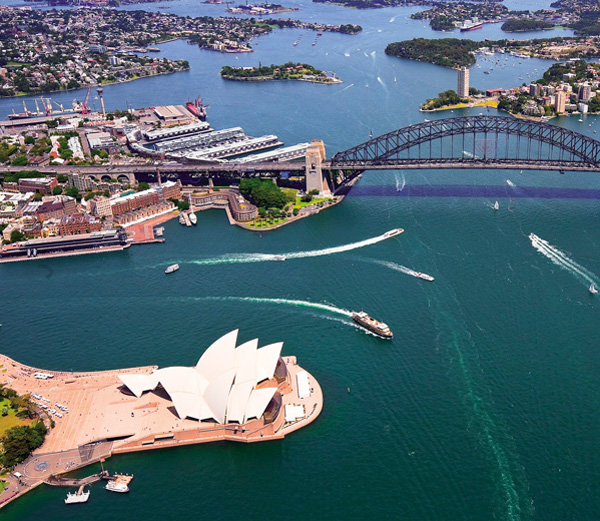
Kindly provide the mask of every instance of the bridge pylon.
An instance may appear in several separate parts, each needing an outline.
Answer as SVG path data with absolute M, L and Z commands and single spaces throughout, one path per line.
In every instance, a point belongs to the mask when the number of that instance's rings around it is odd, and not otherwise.
M 305 158 L 305 177 L 306 183 L 305 188 L 306 194 L 313 190 L 318 190 L 320 195 L 330 195 L 330 187 L 323 175 L 322 164 L 326 157 L 325 147 L 322 140 L 316 139 L 317 140 L 312 140 L 310 146 L 307 148 Z

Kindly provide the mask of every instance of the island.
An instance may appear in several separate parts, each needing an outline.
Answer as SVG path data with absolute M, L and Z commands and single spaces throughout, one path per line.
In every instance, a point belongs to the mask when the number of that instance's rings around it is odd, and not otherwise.
M 224 66 L 221 70 L 220 74 L 223 79 L 235 81 L 265 81 L 292 80 L 303 81 L 321 84 L 332 84 L 343 83 L 334 73 L 322 71 L 308 64 L 304 64 L 288 62 L 282 65 L 276 65 L 252 67 L 236 67 Z

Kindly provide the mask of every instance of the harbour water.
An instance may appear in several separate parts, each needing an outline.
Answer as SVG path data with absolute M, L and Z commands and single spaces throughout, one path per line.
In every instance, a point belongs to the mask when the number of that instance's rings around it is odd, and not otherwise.
M 600 243 L 597 236 L 600 181 L 594 174 L 477 171 L 367 172 L 342 205 L 262 236 L 229 226 L 222 211 L 199 212 L 197 228 L 165 223 L 165 244 L 134 247 L 120 253 L 0 265 L 3 297 L 1 351 L 21 362 L 52 370 L 92 370 L 142 365 L 193 365 L 210 342 L 231 329 L 240 328 L 241 340 L 284 341 L 284 354 L 293 354 L 319 380 L 325 396 L 324 411 L 316 422 L 281 441 L 248 445 L 221 443 L 118 456 L 107 460 L 108 469 L 135 474 L 129 495 L 110 494 L 93 484 L 90 502 L 77 508 L 63 505 L 64 490 L 41 486 L 2 511 L 2 520 L 117 519 L 126 511 L 149 521 L 180 518 L 265 519 L 369 519 L 549 521 L 595 519 L 600 516 L 596 483 L 600 480 L 597 434 L 600 423 L 598 367 L 600 362 L 596 330 L 600 302 L 586 291 L 591 281 L 600 284 Z M 250 134 L 277 133 L 287 144 L 322 137 L 330 154 L 368 139 L 370 128 L 375 135 L 424 119 L 417 107 L 424 98 L 455 86 L 455 71 L 386 57 L 382 51 L 390 41 L 416 36 L 442 36 L 407 18 L 413 7 L 364 12 L 303 2 L 299 16 L 326 22 L 359 22 L 366 30 L 358 37 L 325 33 L 313 48 L 308 37 L 293 48 L 299 30 L 279 31 L 258 40 L 255 53 L 237 57 L 202 51 L 181 41 L 164 44 L 164 55 L 189 59 L 192 71 L 104 88 L 109 109 L 181 101 L 200 95 L 210 104 L 209 119 L 215 127 L 242 125 Z M 301 60 L 339 74 L 346 83 L 336 86 L 289 83 L 241 84 L 221 81 L 217 74 L 222 64 L 254 65 Z M 517 85 L 517 77 L 544 70 L 549 61 L 508 59 L 509 66 L 484 76 L 481 69 L 473 69 L 472 84 L 480 88 Z M 356 328 L 347 311 L 363 309 L 389 325 L 395 336 L 390 343 Z M 205 14 L 220 7 L 183 0 L 167 4 L 174 13 Z M 583 124 L 567 117 L 557 123 L 592 135 L 597 119 L 586 115 Z M 378 242 L 370 240 L 397 226 L 406 231 L 398 237 Z M 469 36 L 496 38 L 503 33 L 494 25 Z M 406 273 L 411 270 L 432 274 L 436 281 L 426 282 Z M 588 189 L 587 197 L 560 197 L 574 189 Z M 19 100 L 1 100 L 0 113 L 7 113 Z M 176 262 L 182 269 L 166 278 L 164 268 Z M 535 196 L 542 187 L 554 189 L 552 198 Z M 65 93 L 52 98 L 68 102 L 76 93 Z M 411 186 L 431 187 L 408 197 Z M 457 194 L 440 198 L 441 186 Z M 286 262 L 273 262 L 276 254 L 286 254 Z

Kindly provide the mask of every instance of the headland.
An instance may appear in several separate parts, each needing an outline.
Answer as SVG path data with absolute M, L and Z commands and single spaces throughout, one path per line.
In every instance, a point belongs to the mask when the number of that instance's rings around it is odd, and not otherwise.
M 85 466 L 115 454 L 226 440 L 247 443 L 280 439 L 314 421 L 320 413 L 323 405 L 322 391 L 315 378 L 298 365 L 295 356 L 279 356 L 283 343 L 273 344 L 257 349 L 258 339 L 235 347 L 237 331 L 233 331 L 212 344 L 201 357 L 196 367 L 186 368 L 177 367 L 160 369 L 156 366 L 94 372 L 58 372 L 29 367 L 0 354 L 0 362 L 3 366 L 2 382 L 21 395 L 30 395 L 36 406 L 36 414 L 55 426 L 47 432 L 45 443 L 7 477 L 10 497 L 1 507 L 49 479 Z M 178 388 L 186 386 L 186 393 Z

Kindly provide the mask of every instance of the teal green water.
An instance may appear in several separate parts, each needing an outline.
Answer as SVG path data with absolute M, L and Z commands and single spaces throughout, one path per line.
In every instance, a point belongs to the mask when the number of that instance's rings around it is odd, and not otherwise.
M 201 212 L 197 228 L 185 229 L 174 221 L 166 224 L 165 244 L 133 247 L 123 253 L 0 265 L 2 296 L 0 350 L 19 361 L 49 369 L 89 370 L 153 364 L 162 366 L 194 363 L 210 341 L 237 327 L 242 341 L 258 336 L 264 344 L 284 340 L 284 354 L 292 354 L 320 381 L 326 401 L 319 420 L 282 441 L 251 445 L 221 443 L 119 456 L 107 460 L 108 469 L 135 474 L 129 495 L 110 494 L 94 484 L 89 504 L 67 507 L 62 503 L 66 491 L 42 486 L 2 511 L 2 520 L 118 519 L 126 515 L 147 519 L 361 519 L 558 521 L 600 518 L 597 484 L 600 478 L 597 434 L 600 423 L 598 368 L 600 364 L 597 329 L 600 301 L 587 293 L 590 280 L 600 283 L 599 200 L 523 198 L 525 187 L 600 189 L 600 181 L 591 174 L 487 172 L 368 172 L 341 205 L 277 231 L 260 235 L 229 226 L 222 211 Z M 355 38 L 324 33 L 317 46 L 291 46 L 299 31 L 282 31 L 260 39 L 255 54 L 236 57 L 203 52 L 180 41 L 164 45 L 165 54 L 191 60 L 191 72 L 104 88 L 109 107 L 183 101 L 200 93 L 212 105 L 209 118 L 216 128 L 239 124 L 252 133 L 278 133 L 288 144 L 322 136 L 331 154 L 367 139 L 370 128 L 376 134 L 424 119 L 416 110 L 423 98 L 455 85 L 454 71 L 384 57 L 383 48 L 391 40 L 431 33 L 407 19 L 412 7 L 365 12 L 298 2 L 305 18 L 362 23 L 366 31 Z M 347 83 L 331 87 L 289 83 L 248 85 L 221 82 L 217 73 L 222 64 L 277 63 L 295 58 L 339 73 Z M 473 197 L 406 197 L 411 185 L 508 186 L 497 213 L 492 210 L 494 200 L 474 190 Z M 507 59 L 507 67 L 484 77 L 482 69 L 473 69 L 473 82 L 479 87 L 516 85 L 516 75 L 534 74 L 548 62 Z M 362 309 L 388 323 L 396 336 L 388 343 L 355 328 L 345 311 Z M 213 13 L 215 7 L 179 0 L 172 10 L 189 14 Z M 591 134 L 597 119 L 586 116 L 585 123 L 564 119 L 555 123 Z M 400 237 L 371 244 L 369 240 L 396 226 L 407 230 Z M 406 274 L 407 268 L 432 274 L 436 282 L 425 282 Z M 501 33 L 497 25 L 470 37 L 498 37 Z M 165 278 L 163 268 L 178 261 L 179 273 Z M 2 100 L 0 111 L 6 113 L 19 101 Z M 268 255 L 284 253 L 289 260 L 274 263 Z M 539 236 L 534 248 L 528 234 Z

